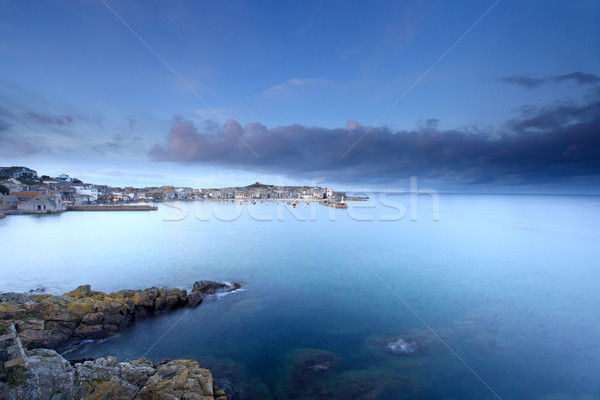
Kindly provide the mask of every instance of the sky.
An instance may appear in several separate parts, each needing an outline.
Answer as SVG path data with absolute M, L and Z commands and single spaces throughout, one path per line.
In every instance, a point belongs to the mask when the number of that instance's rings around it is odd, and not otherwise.
M 0 166 L 25 165 L 51 177 L 64 173 L 91 183 L 138 187 L 164 185 L 203 187 L 243 186 L 257 181 L 273 184 L 318 184 L 339 189 L 366 188 L 407 188 L 412 175 L 422 184 L 441 191 L 570 193 L 600 193 L 600 3 L 595 1 L 379 1 L 375 2 L 187 1 L 1 1 L 0 6 Z

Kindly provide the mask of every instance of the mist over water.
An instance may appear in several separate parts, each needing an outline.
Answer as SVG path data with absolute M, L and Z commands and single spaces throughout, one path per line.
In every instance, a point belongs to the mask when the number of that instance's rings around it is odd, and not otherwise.
M 182 310 L 138 322 L 109 340 L 85 344 L 65 355 L 71 358 L 114 356 L 121 360 L 145 357 L 158 361 L 166 357 L 196 359 L 234 389 L 236 398 L 497 399 L 489 387 L 503 399 L 600 399 L 600 383 L 596 376 L 600 366 L 600 268 L 600 196 L 440 195 L 439 221 L 433 219 L 431 197 L 419 196 L 417 220 L 412 221 L 409 195 L 389 197 L 403 206 L 389 207 L 378 200 L 351 203 L 348 210 L 337 210 L 314 204 L 293 209 L 283 205 L 204 202 L 162 203 L 157 212 L 75 212 L 46 216 L 10 216 L 0 222 L 0 240 L 3 250 L 0 291 L 26 291 L 42 288 L 51 293 L 63 293 L 85 283 L 100 291 L 144 288 L 158 285 L 190 288 L 194 281 L 205 279 L 243 282 L 245 290 L 206 301 L 192 311 Z M 482 383 L 424 324 L 423 320 L 486 383 Z M 411 352 L 390 351 L 389 343 L 405 343 L 410 344 Z M 183 316 L 181 320 L 161 341 L 156 341 Z

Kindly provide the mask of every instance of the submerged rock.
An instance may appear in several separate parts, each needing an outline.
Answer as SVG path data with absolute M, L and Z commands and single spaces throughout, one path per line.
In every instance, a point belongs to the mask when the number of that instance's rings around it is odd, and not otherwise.
M 500 328 L 502 325 L 502 317 L 495 312 L 491 312 L 486 314 L 467 315 L 455 321 L 454 324 L 455 329 L 460 336 L 467 338 L 467 343 L 478 350 L 494 354 L 500 354 L 506 351 L 510 344 L 507 337 L 502 337 Z
M 402 354 L 409 354 L 414 353 L 418 350 L 420 346 L 415 342 L 405 340 L 399 337 L 396 341 L 389 342 L 386 346 L 386 348 L 393 353 Z
M 332 376 L 328 384 L 328 397 L 321 397 L 319 398 L 330 400 L 361 399 L 368 400 L 396 398 L 419 398 L 408 394 L 410 385 L 407 379 L 398 375 L 398 372 L 392 369 L 371 367 L 367 369 L 354 369 L 341 372 Z
M 287 358 L 287 368 L 279 398 L 309 400 L 332 400 L 392 398 L 399 398 L 408 386 L 406 378 L 399 376 L 398 371 L 390 368 L 382 367 L 362 369 L 343 369 L 338 356 L 330 351 L 317 349 L 299 349 L 289 354 Z
M 288 354 L 286 361 L 287 366 L 283 383 L 283 393 L 291 398 L 302 398 L 323 399 L 328 398 L 331 394 L 329 391 L 329 381 L 339 359 L 337 355 L 327 350 L 306 348 L 308 349 L 298 349 Z
M 214 376 L 214 381 L 216 385 L 224 390 L 230 400 L 268 400 L 274 398 L 266 384 L 252 372 L 248 370 L 245 364 L 230 359 L 226 359 L 209 357 L 203 357 L 198 361 L 203 365 L 208 367 Z

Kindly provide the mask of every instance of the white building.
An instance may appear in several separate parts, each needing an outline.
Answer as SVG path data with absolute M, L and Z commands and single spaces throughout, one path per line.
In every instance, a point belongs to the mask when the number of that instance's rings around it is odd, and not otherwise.
M 73 180 L 66 174 L 61 174 L 57 179 L 57 180 L 65 182 L 70 182 Z
M 97 201 L 98 197 L 98 191 L 97 189 L 92 187 L 93 186 L 74 186 L 78 195 L 87 196 L 95 201 Z

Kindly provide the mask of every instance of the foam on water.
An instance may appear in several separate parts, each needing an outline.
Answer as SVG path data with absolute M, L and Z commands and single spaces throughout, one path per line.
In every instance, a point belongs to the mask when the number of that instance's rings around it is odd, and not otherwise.
M 395 342 L 389 342 L 386 347 L 388 349 L 393 353 L 410 354 L 416 352 L 418 348 L 418 346 L 416 342 L 407 341 L 399 337 Z

